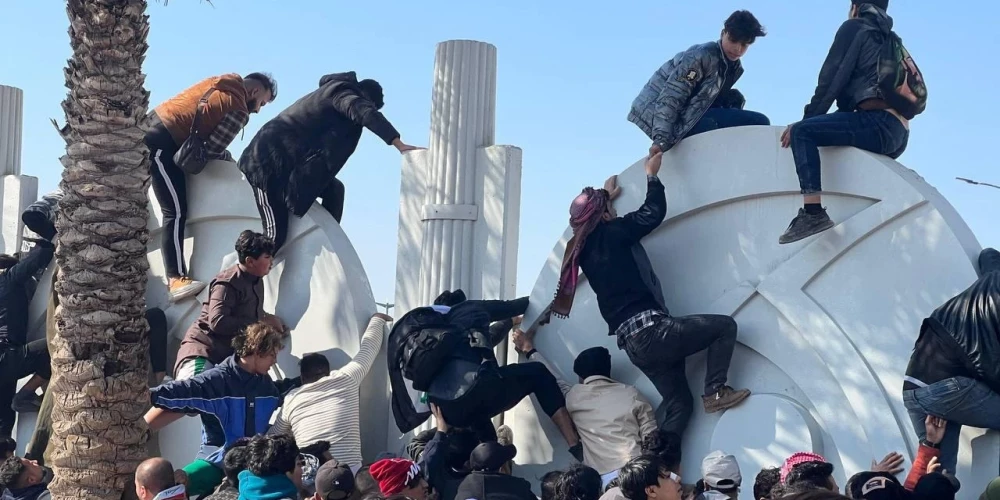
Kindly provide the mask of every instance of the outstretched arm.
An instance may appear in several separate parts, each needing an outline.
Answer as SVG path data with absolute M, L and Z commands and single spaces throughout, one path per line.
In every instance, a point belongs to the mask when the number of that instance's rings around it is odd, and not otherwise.
M 368 129 L 377 135 L 388 145 L 393 145 L 395 141 L 400 140 L 400 134 L 369 99 L 352 90 L 346 90 L 333 98 L 333 103 L 336 110 L 347 117 L 355 123 Z
M 33 249 L 16 264 L 6 270 L 0 273 L 0 283 L 18 284 L 25 283 L 37 273 L 46 268 L 51 261 L 54 254 L 54 245 L 50 242 L 46 240 L 36 240 L 36 244 Z
M 657 228 L 663 221 L 667 212 L 667 205 L 664 186 L 658 178 L 658 174 L 662 160 L 662 154 L 655 154 L 647 159 L 645 168 L 647 176 L 647 193 L 644 203 L 635 211 L 627 214 L 621 218 L 611 222 L 617 227 L 624 231 L 628 239 L 633 242 L 637 242 Z
M 704 78 L 707 72 L 712 71 L 708 66 L 709 57 L 705 54 L 689 53 L 665 75 L 664 84 L 655 103 L 653 118 L 653 144 L 652 153 L 669 151 L 680 139 L 676 134 L 674 125 Z
M 381 313 L 377 313 L 372 316 L 362 339 L 360 348 L 358 354 L 341 371 L 348 375 L 355 383 L 360 384 L 370 369 L 381 348 L 385 329 L 388 322 L 392 321 L 391 317 Z

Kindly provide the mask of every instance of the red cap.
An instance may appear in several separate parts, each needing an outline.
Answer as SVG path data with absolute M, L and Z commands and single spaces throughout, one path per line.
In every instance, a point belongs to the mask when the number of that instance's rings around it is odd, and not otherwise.
M 378 482 L 381 493 L 387 496 L 396 494 L 404 490 L 411 481 L 420 475 L 420 470 L 418 465 L 411 460 L 395 458 L 397 459 L 385 459 L 378 461 L 371 465 L 369 471 L 373 478 Z

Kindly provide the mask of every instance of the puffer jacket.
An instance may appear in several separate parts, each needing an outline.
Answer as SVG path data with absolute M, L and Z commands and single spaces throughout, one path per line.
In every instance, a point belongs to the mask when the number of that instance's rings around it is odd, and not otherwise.
M 663 151 L 667 151 L 679 142 L 693 128 L 724 90 L 726 72 L 730 65 L 736 65 L 734 84 L 744 72 L 740 61 L 731 62 L 725 57 L 719 41 L 692 46 L 664 64 L 655 72 L 632 103 L 628 120 L 638 126 Z
M 870 99 L 883 98 L 878 85 L 878 67 L 882 45 L 893 28 L 893 20 L 885 11 L 871 4 L 861 4 L 858 17 L 845 21 L 839 29 L 818 77 L 818 83 L 811 101 L 805 108 L 803 119 L 826 114 L 835 100 L 839 111 L 854 112 L 860 103 Z
M 319 195 L 342 168 L 356 149 L 364 128 L 371 130 L 389 145 L 401 135 L 378 110 L 377 106 L 363 92 L 354 72 L 322 76 L 318 89 L 301 98 L 268 122 L 259 130 L 241 156 L 238 166 L 252 186 L 262 189 L 272 189 L 282 193 L 288 209 L 298 217 L 303 216 Z

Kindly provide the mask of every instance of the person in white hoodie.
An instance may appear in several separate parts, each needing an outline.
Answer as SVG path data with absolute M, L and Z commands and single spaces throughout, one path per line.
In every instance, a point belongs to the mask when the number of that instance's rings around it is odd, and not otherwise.
M 696 492 L 701 492 L 696 496 L 696 500 L 738 500 L 742 481 L 741 472 L 736 458 L 732 455 L 728 455 L 721 451 L 713 451 L 704 458 L 702 464 L 702 478 L 696 486 Z

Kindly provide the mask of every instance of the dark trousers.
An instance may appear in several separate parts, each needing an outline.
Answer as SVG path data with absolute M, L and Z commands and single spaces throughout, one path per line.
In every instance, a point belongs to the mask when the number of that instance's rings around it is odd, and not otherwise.
M 685 137 L 689 137 L 714 130 L 734 127 L 759 125 L 764 126 L 770 125 L 769 119 L 763 114 L 758 112 L 739 109 L 721 108 L 710 108 L 686 135 Z
M 275 253 L 283 246 L 287 238 L 289 219 L 290 213 L 285 202 L 284 196 L 280 189 L 270 188 L 265 190 L 251 185 L 261 219 L 264 234 L 273 240 L 275 244 Z M 345 189 L 342 182 L 334 178 L 321 194 L 322 205 L 333 217 L 338 223 L 342 220 Z
M 728 315 L 696 315 L 680 317 L 665 316 L 659 316 L 653 325 L 627 336 L 624 340 L 624 348 L 632 363 L 648 377 L 662 397 L 657 413 L 661 430 L 683 434 L 693 412 L 693 401 L 685 371 L 685 360 L 688 356 L 707 349 L 707 367 L 704 389 L 704 395 L 714 394 L 726 383 L 728 372 L 737 338 L 737 323 Z
M 14 427 L 16 415 L 11 406 L 16 392 L 16 386 L 19 379 L 32 375 L 37 375 L 46 380 L 51 377 L 51 365 L 45 339 L 39 339 L 22 346 L 9 346 L 0 350 L 0 437 L 10 437 Z
M 145 142 L 150 152 L 150 171 L 152 187 L 163 218 L 161 232 L 161 251 L 167 278 L 173 278 L 187 275 L 183 246 L 187 212 L 186 183 L 185 173 L 174 162 L 173 157 L 178 148 L 162 124 L 155 125 L 146 135 Z
M 836 112 L 806 119 L 793 125 L 791 131 L 791 146 L 802 195 L 822 192 L 819 147 L 850 146 L 896 159 L 905 151 L 908 141 L 909 132 L 899 119 L 887 111 Z

